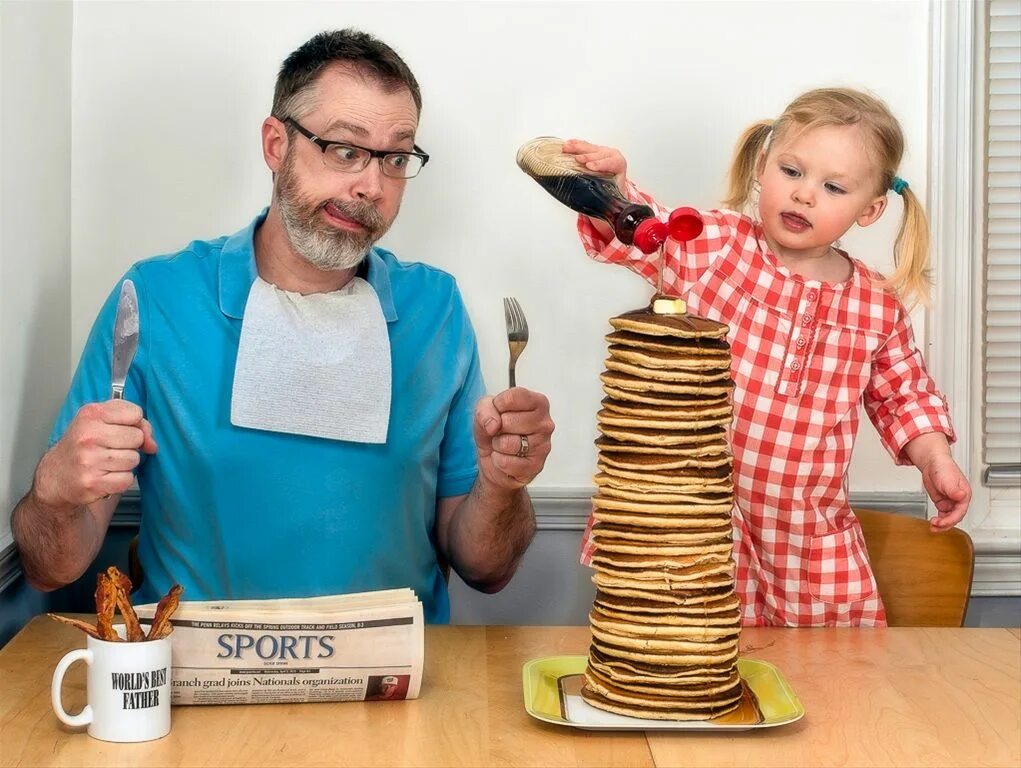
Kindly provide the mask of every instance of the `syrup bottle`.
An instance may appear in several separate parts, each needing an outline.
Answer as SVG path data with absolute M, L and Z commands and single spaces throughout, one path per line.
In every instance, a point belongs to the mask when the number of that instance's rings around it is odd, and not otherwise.
M 621 194 L 612 176 L 593 173 L 562 151 L 563 140 L 551 137 L 541 137 L 524 144 L 517 153 L 517 165 L 557 200 L 579 213 L 604 220 L 612 227 L 615 235 L 624 245 L 634 245 L 647 254 L 656 251 L 668 236 L 667 226 L 656 219 L 653 209 L 647 205 L 630 202 Z

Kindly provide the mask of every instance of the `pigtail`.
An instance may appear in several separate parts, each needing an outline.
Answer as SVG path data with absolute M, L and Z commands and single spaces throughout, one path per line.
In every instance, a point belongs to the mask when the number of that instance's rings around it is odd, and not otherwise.
M 743 210 L 751 198 L 756 172 L 756 165 L 760 154 L 765 146 L 773 126 L 773 121 L 764 120 L 756 123 L 745 130 L 740 139 L 735 150 L 728 175 L 728 192 L 722 203 L 726 208 L 738 211 Z
M 900 192 L 904 209 L 901 225 L 894 247 L 895 270 L 884 282 L 884 286 L 895 291 L 901 299 L 909 308 L 918 303 L 929 306 L 931 281 L 928 266 L 930 238 L 927 218 L 921 203 L 906 185 Z

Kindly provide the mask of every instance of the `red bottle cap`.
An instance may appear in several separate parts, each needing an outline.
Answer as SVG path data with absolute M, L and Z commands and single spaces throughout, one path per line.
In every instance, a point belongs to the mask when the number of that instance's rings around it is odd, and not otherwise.
M 689 241 L 697 237 L 702 233 L 704 226 L 701 215 L 696 209 L 689 207 L 683 207 L 673 210 L 669 216 L 667 225 L 670 237 L 681 242 Z
M 650 217 L 641 222 L 635 229 L 633 244 L 645 254 L 650 254 L 658 250 L 667 238 L 668 234 L 666 225 L 654 218 Z

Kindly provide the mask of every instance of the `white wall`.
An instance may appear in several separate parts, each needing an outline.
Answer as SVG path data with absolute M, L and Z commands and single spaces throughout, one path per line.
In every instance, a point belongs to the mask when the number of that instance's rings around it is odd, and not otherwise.
M 26 3 L 4 1 L 0 21 L 0 167 L 3 176 L 0 191 L 0 506 L 0 552 L 10 542 L 9 511 L 31 483 L 33 469 L 46 444 L 52 421 L 69 381 L 71 283 L 70 278 L 70 59 L 72 11 L 71 3 Z
M 479 333 L 486 378 L 492 390 L 505 387 L 506 350 L 500 297 L 517 295 L 527 313 L 532 339 L 519 364 L 518 383 L 549 393 L 560 430 L 539 487 L 586 486 L 590 482 L 606 318 L 646 302 L 650 288 L 628 272 L 587 261 L 574 235 L 573 216 L 515 168 L 515 148 L 536 135 L 578 136 L 624 148 L 633 177 L 669 205 L 710 205 L 719 197 L 733 142 L 749 121 L 776 115 L 791 98 L 810 87 L 836 83 L 868 88 L 889 102 L 904 125 L 909 151 L 900 173 L 924 199 L 926 185 L 928 6 L 923 2 L 861 2 L 579 3 L 76 3 L 73 48 L 71 232 L 72 251 L 71 356 L 75 362 L 95 313 L 114 281 L 134 260 L 238 229 L 269 201 L 269 175 L 260 158 L 259 125 L 269 109 L 276 70 L 287 53 L 320 29 L 355 26 L 379 35 L 405 56 L 421 83 L 425 103 L 418 141 L 434 158 L 422 176 L 409 183 L 403 212 L 384 243 L 404 259 L 428 261 L 457 275 Z M 916 472 L 894 469 L 866 423 L 852 470 L 852 487 L 861 490 L 920 490 Z M 899 208 L 895 200 L 887 217 L 870 230 L 847 238 L 851 251 L 871 265 L 888 268 Z

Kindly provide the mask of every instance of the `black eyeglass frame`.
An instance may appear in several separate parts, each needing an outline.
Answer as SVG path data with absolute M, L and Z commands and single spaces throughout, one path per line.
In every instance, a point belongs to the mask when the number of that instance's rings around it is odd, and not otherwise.
M 350 142 L 326 140 L 305 128 L 293 118 L 287 116 L 282 122 L 291 125 L 302 135 L 322 151 L 324 157 L 331 146 L 349 147 L 369 153 L 369 161 L 357 171 L 340 171 L 344 172 L 359 172 L 365 168 L 372 159 L 380 160 L 384 175 L 392 178 L 407 179 L 416 177 L 429 161 L 430 155 L 416 144 L 413 145 L 413 151 L 378 150 L 354 144 Z M 405 156 L 410 155 L 418 157 L 423 163 L 414 176 L 400 176 L 394 177 L 386 173 L 385 161 L 387 156 L 398 155 Z

